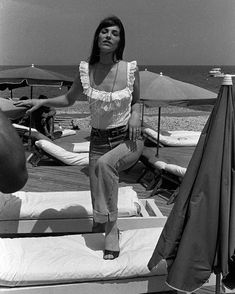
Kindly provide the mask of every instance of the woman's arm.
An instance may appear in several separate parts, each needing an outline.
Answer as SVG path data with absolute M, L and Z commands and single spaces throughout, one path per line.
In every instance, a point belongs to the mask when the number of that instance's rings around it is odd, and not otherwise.
M 26 100 L 18 101 L 14 103 L 16 106 L 25 106 L 29 107 L 29 108 L 26 113 L 29 113 L 34 111 L 42 106 L 55 107 L 67 107 L 75 103 L 76 100 L 79 100 L 83 91 L 82 83 L 81 82 L 80 77 L 80 73 L 78 72 L 71 87 L 67 93 L 63 95 L 52 98 L 44 99 L 30 99 Z
M 140 94 L 140 89 L 139 87 L 140 81 L 138 67 L 135 73 L 135 81 L 133 87 L 132 99 L 131 110 L 131 116 L 129 120 L 129 138 L 132 140 L 136 140 L 138 137 L 139 136 L 138 131 L 140 130 L 141 126 L 141 113 Z

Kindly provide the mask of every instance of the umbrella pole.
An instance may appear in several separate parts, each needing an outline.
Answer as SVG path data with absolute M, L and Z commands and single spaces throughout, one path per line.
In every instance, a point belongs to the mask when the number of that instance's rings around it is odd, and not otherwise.
M 141 106 L 142 113 L 141 124 L 143 128 L 144 125 L 144 102 L 142 102 L 142 108 Z
M 160 138 L 160 125 L 161 111 L 161 107 L 159 107 L 158 116 L 158 128 L 157 143 L 157 150 L 156 155 L 158 158 L 159 152 Z
M 31 151 L 32 143 L 31 133 L 32 123 L 32 115 L 30 111 L 30 117 L 29 122 L 30 122 L 29 126 L 29 130 L 28 145 L 28 150 Z M 33 88 L 34 87 L 30 86 L 30 99 L 34 98 L 33 97 Z
M 220 273 L 216 273 L 216 283 L 215 290 L 215 294 L 220 294 L 220 280 L 221 276 L 220 278 Z

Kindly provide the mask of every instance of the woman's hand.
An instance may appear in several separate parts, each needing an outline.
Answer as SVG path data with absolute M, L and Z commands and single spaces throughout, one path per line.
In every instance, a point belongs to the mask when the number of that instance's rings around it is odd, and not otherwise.
M 129 139 L 133 141 L 136 141 L 139 137 L 141 134 L 141 122 L 138 114 L 134 112 L 133 112 L 129 120 Z
M 14 105 L 18 107 L 22 107 L 23 106 L 29 108 L 26 112 L 28 114 L 29 114 L 39 108 L 43 105 L 43 100 L 39 99 L 27 99 L 29 100 L 25 100 L 14 102 Z

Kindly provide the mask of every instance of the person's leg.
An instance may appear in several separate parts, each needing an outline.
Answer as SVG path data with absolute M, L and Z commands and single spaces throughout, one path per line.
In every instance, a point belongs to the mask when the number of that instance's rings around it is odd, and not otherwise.
M 97 191 L 98 179 L 95 169 L 96 171 L 96 163 L 99 158 L 104 154 L 110 150 L 110 147 L 106 138 L 99 137 L 94 135 L 91 131 L 90 140 L 89 163 L 89 174 L 90 184 L 91 196 L 93 211 L 93 226 L 92 231 L 95 232 L 105 232 L 105 225 L 107 221 L 107 217 L 104 213 L 99 214 L 94 212 L 100 207 L 104 208 L 106 204 L 104 203 L 102 197 L 100 200 L 97 196 Z
M 99 156 L 93 154 L 91 157 L 91 188 L 93 197 L 92 197 L 94 213 L 94 218 L 95 222 L 102 223 L 106 222 L 106 227 L 105 231 L 106 235 L 105 242 L 105 250 L 117 252 L 119 251 L 118 233 L 116 221 L 118 213 L 117 208 L 119 177 L 119 172 L 129 168 L 137 161 L 141 154 L 143 149 L 143 142 L 141 139 L 134 142 L 128 140 L 121 143 L 116 140 L 109 139 L 109 144 L 110 148 L 114 148 Z M 114 259 L 109 254 L 105 254 L 104 259 Z
M 53 138 L 54 130 L 54 117 L 52 116 L 50 117 L 48 117 L 47 122 L 47 129 L 49 134 L 51 138 Z

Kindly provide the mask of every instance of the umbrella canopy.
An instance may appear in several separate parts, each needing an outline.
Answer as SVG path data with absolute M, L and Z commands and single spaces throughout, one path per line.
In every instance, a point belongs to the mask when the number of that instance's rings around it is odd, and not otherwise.
M 11 69 L 0 71 L 0 90 L 4 90 L 8 88 L 9 90 L 20 87 L 27 86 L 56 86 L 71 85 L 73 81 L 73 78 L 55 72 L 43 69 L 36 67 L 32 63 L 32 66 L 28 67 L 22 67 Z
M 149 269 L 153 268 L 164 258 L 168 265 L 168 273 L 167 282 L 171 287 L 187 292 L 191 292 L 201 287 L 208 279 L 213 271 L 216 273 L 222 273 L 224 278 L 229 272 L 229 262 L 232 258 L 234 254 L 235 244 L 235 177 L 234 173 L 235 163 L 235 147 L 234 100 L 230 76 L 226 76 L 218 94 L 218 98 L 211 114 L 203 130 L 197 146 L 190 162 L 179 191 L 176 201 L 151 258 L 148 265 Z
M 144 125 L 144 105 L 151 107 L 159 107 L 158 116 L 158 131 L 157 148 L 156 157 L 159 153 L 160 127 L 161 111 L 161 107 L 171 105 L 179 106 L 202 105 L 212 105 L 216 102 L 217 94 L 213 92 L 197 86 L 177 80 L 171 78 L 167 76 L 163 76 L 161 72 L 160 75 L 144 70 L 146 71 L 140 71 L 140 94 L 141 100 L 143 104 L 142 111 L 142 125 Z
M 162 73 L 159 75 L 146 71 L 148 72 L 142 71 L 144 72 L 140 72 L 140 97 L 144 104 L 151 107 L 160 106 L 174 105 L 179 106 L 202 105 L 214 104 L 217 97 L 217 94 L 213 92 L 189 83 L 187 83 L 162 75 Z
M 30 98 L 33 99 L 33 86 L 55 86 L 59 87 L 64 86 L 68 86 L 72 85 L 73 80 L 72 78 L 49 70 L 42 69 L 35 67 L 32 63 L 32 66 L 28 67 L 22 67 L 0 71 L 0 90 L 4 90 L 7 89 L 11 90 L 19 87 L 30 86 Z M 30 114 L 29 144 L 28 142 L 29 148 L 31 145 L 31 129 L 32 119 Z M 13 105 L 9 112 L 4 111 L 7 115 L 11 114 L 11 116 L 16 113 L 18 114 L 15 110 Z M 4 108 L 3 101 L 0 101 L 0 108 Z

